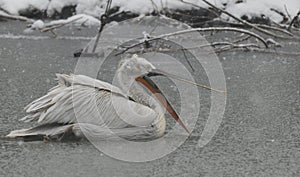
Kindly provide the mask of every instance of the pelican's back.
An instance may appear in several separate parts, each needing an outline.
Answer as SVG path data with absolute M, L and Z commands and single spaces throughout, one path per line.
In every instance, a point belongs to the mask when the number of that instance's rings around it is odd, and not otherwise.
M 13 131 L 7 136 L 12 138 L 34 136 L 59 137 L 67 132 L 71 132 L 77 136 L 85 136 L 87 135 L 92 137 L 97 136 L 105 139 L 116 135 L 130 138 L 138 136 L 156 135 L 152 132 L 162 132 L 155 127 L 151 127 L 151 123 L 164 118 L 152 109 L 144 105 L 142 105 L 131 100 L 118 88 L 108 83 L 85 76 L 81 75 L 73 75 L 57 74 L 58 85 L 49 90 L 47 94 L 29 104 L 25 109 L 28 115 L 20 120 L 28 122 L 37 121 L 39 125 L 33 128 Z

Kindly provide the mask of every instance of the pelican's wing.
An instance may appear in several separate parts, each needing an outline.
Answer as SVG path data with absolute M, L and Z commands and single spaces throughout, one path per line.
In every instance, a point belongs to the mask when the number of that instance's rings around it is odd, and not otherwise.
M 40 124 L 61 123 L 65 124 L 72 123 L 88 123 L 100 126 L 107 126 L 111 128 L 120 128 L 134 126 L 148 126 L 157 118 L 158 113 L 146 106 L 129 100 L 127 96 L 122 93 L 120 89 L 108 83 L 97 80 L 81 75 L 57 75 L 58 77 L 59 85 L 50 90 L 48 94 L 34 101 L 25 108 L 28 114 L 29 115 L 20 120 L 29 121 L 37 120 Z

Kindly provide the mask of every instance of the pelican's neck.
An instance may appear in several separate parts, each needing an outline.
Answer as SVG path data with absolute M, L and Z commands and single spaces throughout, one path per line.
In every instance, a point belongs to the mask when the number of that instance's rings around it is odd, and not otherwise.
M 127 73 L 120 71 L 116 74 L 117 79 L 116 77 L 117 82 L 116 84 L 123 92 L 124 93 L 130 97 L 136 102 L 149 107 L 154 110 L 157 114 L 157 119 L 151 124 L 150 128 L 151 130 L 152 128 L 155 133 L 156 131 L 155 136 L 159 137 L 163 135 L 165 131 L 166 126 L 166 122 L 163 109 L 159 102 L 144 89 L 139 83 L 135 81 L 135 77 L 131 76 L 130 77 Z
M 121 70 L 117 72 L 116 76 L 117 81 L 116 85 L 127 95 L 132 98 L 132 99 L 138 103 L 142 104 L 151 108 L 157 111 L 161 112 L 161 107 L 157 101 L 157 100 L 152 97 L 140 84 L 135 81 L 135 78 L 138 76 L 131 76 L 127 73 L 126 73 Z
M 156 118 L 152 124 L 154 126 L 150 129 L 154 128 L 155 134 L 155 136 L 159 137 L 163 135 L 165 131 L 166 126 L 166 122 L 164 114 L 164 109 L 163 111 L 162 107 L 158 101 L 152 96 L 146 92 L 144 88 L 136 82 L 134 82 L 129 92 L 129 96 L 135 100 L 136 102 L 144 105 L 149 107 L 154 110 L 157 114 L 157 120 Z

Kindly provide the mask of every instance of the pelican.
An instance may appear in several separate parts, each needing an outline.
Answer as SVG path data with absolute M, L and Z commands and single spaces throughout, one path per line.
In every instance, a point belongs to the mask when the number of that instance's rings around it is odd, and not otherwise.
M 49 90 L 47 94 L 37 99 L 24 108 L 27 114 L 21 121 L 30 122 L 34 121 L 37 122 L 37 126 L 31 128 L 12 131 L 6 137 L 13 138 L 34 139 L 61 140 L 69 136 L 84 138 L 90 137 L 100 139 L 109 139 L 115 137 L 138 140 L 139 139 L 158 138 L 164 135 L 166 127 L 165 112 L 164 110 L 168 111 L 175 120 L 188 134 L 191 134 L 169 102 L 154 82 L 149 78 L 153 76 L 165 76 L 164 72 L 157 69 L 147 60 L 134 55 L 130 58 L 121 61 L 116 72 L 114 85 L 82 75 L 77 75 L 57 74 L 58 85 Z

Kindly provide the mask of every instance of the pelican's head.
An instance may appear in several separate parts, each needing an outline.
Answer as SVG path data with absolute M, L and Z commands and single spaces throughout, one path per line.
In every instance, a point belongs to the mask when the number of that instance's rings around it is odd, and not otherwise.
M 131 58 L 125 59 L 120 62 L 119 65 L 117 72 L 118 81 L 121 83 L 124 82 L 123 84 L 130 83 L 128 82 L 133 81 L 138 77 L 144 75 L 150 72 L 155 69 L 156 69 L 155 66 L 145 59 L 137 56 L 138 55 L 133 55 Z M 123 89 L 128 88 L 126 87 L 124 88 L 122 84 Z
M 124 92 L 129 93 L 135 84 L 134 83 L 136 79 L 137 78 L 141 76 L 146 75 L 151 72 L 151 71 L 156 69 L 155 66 L 145 59 L 137 56 L 138 55 L 134 55 L 130 58 L 129 58 L 122 60 L 119 64 L 118 69 L 116 73 L 116 77 L 117 81 L 116 85 L 120 87 Z
M 146 87 L 149 91 L 153 93 L 158 100 L 166 109 L 179 124 L 189 133 L 188 129 L 186 127 L 180 119 L 176 112 L 172 107 L 169 102 L 154 82 L 149 77 L 156 76 L 166 76 L 165 72 L 156 69 L 155 66 L 145 59 L 141 58 L 134 54 L 131 58 L 120 61 L 119 67 L 116 74 L 117 84 L 123 91 L 133 98 L 138 97 L 142 97 L 146 95 L 139 92 L 140 90 L 136 88 L 137 84 Z

